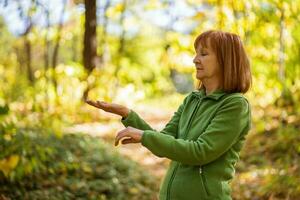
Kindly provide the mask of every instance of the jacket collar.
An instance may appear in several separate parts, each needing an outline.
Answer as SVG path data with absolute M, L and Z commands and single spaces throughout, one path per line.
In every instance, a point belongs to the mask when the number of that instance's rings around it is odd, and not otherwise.
M 217 100 L 222 97 L 222 96 L 226 94 L 227 93 L 222 90 L 223 89 L 218 89 L 211 93 L 212 94 L 206 95 L 205 92 L 205 88 L 199 88 L 201 89 L 197 89 L 193 91 L 192 90 L 192 94 L 194 97 L 201 98 L 208 98 L 212 99 Z

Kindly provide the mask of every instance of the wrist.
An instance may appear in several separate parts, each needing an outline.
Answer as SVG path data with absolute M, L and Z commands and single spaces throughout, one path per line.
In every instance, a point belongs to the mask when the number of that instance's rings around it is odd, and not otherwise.
M 123 108 L 125 109 L 121 112 L 120 116 L 121 114 L 122 118 L 126 118 L 128 115 L 130 111 L 131 110 L 127 108 Z

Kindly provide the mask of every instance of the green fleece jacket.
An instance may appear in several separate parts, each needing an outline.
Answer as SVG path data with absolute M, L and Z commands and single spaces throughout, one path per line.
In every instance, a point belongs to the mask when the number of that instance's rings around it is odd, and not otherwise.
M 239 158 L 239 153 L 245 141 L 245 138 L 251 126 L 251 115 L 250 106 L 246 98 L 240 93 L 226 93 L 221 90 L 217 90 L 209 95 L 205 95 L 204 89 L 191 91 L 183 101 L 163 130 L 159 131 L 154 129 L 142 119 L 136 112 L 131 109 L 127 117 L 120 120 L 126 128 L 129 126 L 144 130 L 142 135 L 141 144 L 148 149 L 155 155 L 159 157 L 164 157 L 171 160 L 169 167 L 159 189 L 159 200 L 231 200 L 231 190 L 230 183 L 235 173 L 235 166 Z

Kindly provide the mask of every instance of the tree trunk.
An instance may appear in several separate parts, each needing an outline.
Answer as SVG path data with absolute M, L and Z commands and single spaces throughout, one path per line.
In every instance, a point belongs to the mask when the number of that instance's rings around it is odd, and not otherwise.
M 52 61 L 52 69 L 53 67 L 52 74 L 52 79 L 56 95 L 57 96 L 58 96 L 57 91 L 57 87 L 58 83 L 57 82 L 56 73 L 55 71 L 57 63 L 58 58 L 59 46 L 60 48 L 61 33 L 63 26 L 63 19 L 66 7 L 67 1 L 65 0 L 63 2 L 63 7 L 61 12 L 60 19 L 57 32 L 57 35 L 53 52 Z
M 45 103 L 46 105 L 47 108 L 49 104 L 49 98 L 48 87 L 47 87 L 49 83 L 48 71 L 49 67 L 49 56 L 50 42 L 48 37 L 48 33 L 50 28 L 50 20 L 48 7 L 45 11 L 46 17 L 46 25 L 47 23 L 46 29 L 46 33 L 44 39 L 44 43 L 45 47 L 44 52 L 44 70 L 45 74 L 44 74 L 46 81 L 45 93 L 46 101 Z
M 24 38 L 24 43 L 26 58 L 27 75 L 28 79 L 32 85 L 34 83 L 34 79 L 32 66 L 31 57 L 31 44 L 28 38 L 27 39 L 27 35 L 25 35 Z
M 285 61 L 284 50 L 285 52 L 284 43 L 284 31 L 285 27 L 284 22 L 284 9 L 282 8 L 279 10 L 281 11 L 280 22 L 280 28 L 279 45 L 280 43 L 279 52 L 279 58 L 278 62 L 279 68 L 279 75 L 278 73 L 279 79 L 283 87 L 283 91 L 284 91 L 286 86 L 285 85 Z
M 87 79 L 88 81 L 88 77 L 96 66 L 97 62 L 97 38 L 96 29 L 97 25 L 96 10 L 96 0 L 85 0 L 85 26 L 84 39 L 83 56 L 83 60 L 84 68 L 86 69 L 87 73 Z M 87 99 L 89 91 L 91 88 L 91 83 L 87 82 L 87 87 L 84 92 L 83 95 L 83 100 Z
M 32 84 L 33 86 L 34 82 L 34 79 L 32 66 L 31 57 L 31 45 L 28 35 L 30 32 L 33 26 L 33 23 L 30 15 L 28 13 L 28 16 L 24 16 L 24 11 L 22 5 L 20 1 L 17 1 L 18 11 L 19 9 L 19 15 L 21 19 L 25 18 L 26 25 L 27 24 L 28 24 L 24 32 L 20 35 L 23 36 L 24 40 L 25 59 L 26 65 L 27 77 L 31 85 Z M 30 7 L 33 7 L 33 4 L 30 4 Z
M 50 27 L 50 14 L 48 9 L 45 10 L 46 18 L 46 33 L 44 39 L 45 50 L 44 51 L 44 63 L 45 73 L 48 70 L 49 66 L 49 50 L 50 44 L 48 36 L 48 34 Z

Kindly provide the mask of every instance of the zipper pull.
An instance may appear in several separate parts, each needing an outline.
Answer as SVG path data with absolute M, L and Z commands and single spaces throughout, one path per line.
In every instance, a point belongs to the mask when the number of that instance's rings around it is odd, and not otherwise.
M 202 174 L 202 169 L 200 165 L 199 169 L 199 173 Z

